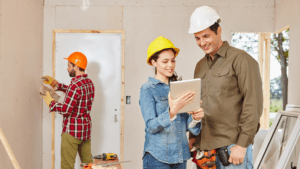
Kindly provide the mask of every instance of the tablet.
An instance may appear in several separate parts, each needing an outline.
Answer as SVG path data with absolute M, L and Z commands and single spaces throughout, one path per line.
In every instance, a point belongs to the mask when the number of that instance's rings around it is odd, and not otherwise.
M 195 100 L 191 103 L 182 108 L 178 113 L 182 113 L 189 112 L 193 111 L 199 108 L 200 108 L 201 90 L 201 79 L 199 78 L 196 79 L 179 81 L 171 82 L 170 83 L 170 92 L 173 99 L 175 99 L 177 98 L 184 93 L 188 91 L 195 91 L 196 93 L 194 99 Z

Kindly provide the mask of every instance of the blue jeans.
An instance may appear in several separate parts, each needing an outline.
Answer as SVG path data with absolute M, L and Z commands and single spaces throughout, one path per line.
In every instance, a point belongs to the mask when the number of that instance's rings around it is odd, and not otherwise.
M 252 169 L 253 167 L 253 153 L 252 144 L 250 144 L 247 148 L 245 157 L 244 158 L 243 163 L 238 165 L 235 165 L 231 164 L 227 166 L 223 166 L 218 157 L 218 155 L 216 159 L 217 169 Z M 237 144 L 232 144 L 228 146 L 229 154 L 230 156 L 231 152 L 231 148 Z
M 182 163 L 172 164 L 164 163 L 159 161 L 149 153 L 147 152 L 146 152 L 143 158 L 143 169 L 186 169 L 186 163 L 187 163 L 186 161 Z

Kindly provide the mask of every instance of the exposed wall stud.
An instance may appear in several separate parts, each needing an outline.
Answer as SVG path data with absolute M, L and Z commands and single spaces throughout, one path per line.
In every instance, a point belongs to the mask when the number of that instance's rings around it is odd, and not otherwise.
M 263 84 L 263 110 L 262 115 L 260 121 L 261 126 L 259 127 L 262 129 L 269 129 L 269 120 L 270 100 L 270 51 L 270 33 L 258 33 L 258 60 L 260 71 L 261 76 Z

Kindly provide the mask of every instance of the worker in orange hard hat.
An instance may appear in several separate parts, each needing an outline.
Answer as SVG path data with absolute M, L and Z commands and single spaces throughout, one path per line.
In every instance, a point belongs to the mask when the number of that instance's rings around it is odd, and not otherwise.
M 78 151 L 82 163 L 93 163 L 91 152 L 91 118 L 90 114 L 92 105 L 94 98 L 94 85 L 91 79 L 89 79 L 87 74 L 85 74 L 85 70 L 87 65 L 87 58 L 83 53 L 79 52 L 73 52 L 69 57 L 64 59 L 68 60 L 68 67 L 67 69 L 69 74 L 72 78 L 71 83 L 69 86 L 59 83 L 56 80 L 49 76 L 43 76 L 44 83 L 56 88 L 59 91 L 63 91 L 66 95 L 63 103 L 59 103 L 52 98 L 49 92 L 46 93 L 46 96 L 43 96 L 45 102 L 49 108 L 49 112 L 56 112 L 63 115 L 63 126 L 61 146 L 61 169 L 65 169 L 74 168 L 75 159 Z
M 80 69 L 81 68 L 82 71 L 86 69 L 87 63 L 87 59 L 85 55 L 83 53 L 79 52 L 75 52 L 71 54 L 68 58 L 63 58 L 69 61 L 73 64 L 77 65 Z

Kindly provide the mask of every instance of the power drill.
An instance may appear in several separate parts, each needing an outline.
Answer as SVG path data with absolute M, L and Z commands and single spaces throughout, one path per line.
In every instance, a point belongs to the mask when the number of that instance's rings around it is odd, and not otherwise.
M 90 158 L 93 159 L 101 159 L 105 161 L 108 160 L 115 160 L 117 158 L 117 154 L 111 153 L 103 153 L 102 155 L 98 155 Z

